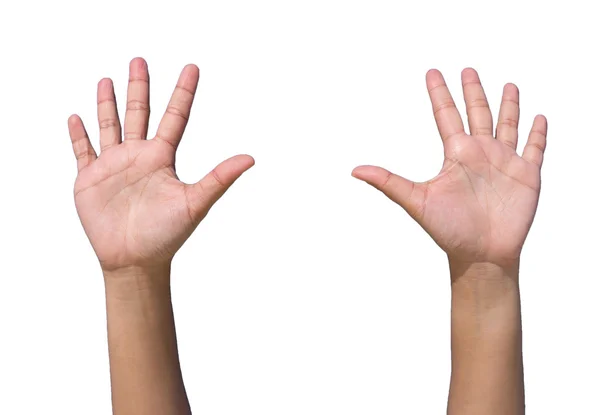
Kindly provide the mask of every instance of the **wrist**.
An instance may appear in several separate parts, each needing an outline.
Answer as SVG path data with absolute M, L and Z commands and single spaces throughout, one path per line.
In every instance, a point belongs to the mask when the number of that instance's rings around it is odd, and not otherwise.
M 161 292 L 168 291 L 170 284 L 170 263 L 158 265 L 148 266 L 129 266 L 116 269 L 106 270 L 103 269 L 103 274 L 107 296 L 119 298 L 128 298 L 141 295 L 145 293 L 157 291 Z
M 472 312 L 481 315 L 493 310 L 497 312 L 513 310 L 519 307 L 520 302 L 519 285 L 519 261 L 517 260 L 511 263 L 499 264 L 488 262 L 467 262 L 450 259 L 449 264 L 451 276 L 452 298 L 452 309 L 468 309 Z
M 518 279 L 520 262 L 519 257 L 513 260 L 501 262 L 473 260 L 473 261 L 454 258 L 449 256 L 448 259 L 452 284 L 462 280 L 488 280 L 510 279 L 518 283 Z

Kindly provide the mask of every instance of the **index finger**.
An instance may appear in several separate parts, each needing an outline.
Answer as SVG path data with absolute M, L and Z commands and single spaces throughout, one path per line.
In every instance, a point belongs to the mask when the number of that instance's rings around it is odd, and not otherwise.
M 176 148 L 181 139 L 188 121 L 199 78 L 199 70 L 196 65 L 190 64 L 183 69 L 164 115 L 159 125 L 156 138 L 167 142 Z

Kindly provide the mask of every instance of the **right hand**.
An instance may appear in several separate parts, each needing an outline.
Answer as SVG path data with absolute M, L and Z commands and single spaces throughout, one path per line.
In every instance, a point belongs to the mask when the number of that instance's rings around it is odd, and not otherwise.
M 153 139 L 146 140 L 149 117 L 149 76 L 146 62 L 139 57 L 131 62 L 123 141 L 121 137 L 121 127 L 117 111 L 112 81 L 108 79 L 101 80 L 98 86 L 98 113 L 101 154 L 97 157 L 81 120 L 76 114 L 69 118 L 69 130 L 78 167 L 78 173 L 74 190 L 76 207 L 85 231 L 99 259 L 104 272 L 134 267 L 150 267 L 169 264 L 174 255 L 215 203 L 241 174 L 254 165 L 253 157 L 238 155 L 221 163 L 199 182 L 189 185 L 178 180 L 174 166 L 176 149 L 182 137 L 190 112 L 199 77 L 199 69 L 194 65 L 188 65 L 183 70 L 169 104 Z

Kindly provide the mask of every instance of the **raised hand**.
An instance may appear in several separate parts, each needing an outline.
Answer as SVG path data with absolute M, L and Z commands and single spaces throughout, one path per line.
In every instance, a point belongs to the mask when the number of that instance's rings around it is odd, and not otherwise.
M 504 89 L 498 124 L 494 136 L 492 115 L 477 72 L 472 69 L 465 69 L 462 74 L 462 81 L 470 134 L 465 133 L 461 118 L 441 73 L 436 70 L 428 71 L 426 79 L 435 118 L 443 143 L 445 159 L 440 173 L 428 182 L 415 183 L 379 167 L 361 166 L 354 169 L 353 175 L 377 188 L 402 207 L 425 229 L 452 260 L 463 262 L 488 262 L 503 266 L 512 264 L 518 259 L 535 214 L 540 193 L 540 174 L 546 142 L 547 121 L 541 114 L 536 117 L 522 156 L 516 153 L 519 117 L 519 91 L 515 85 L 507 84 Z
M 168 264 L 177 251 L 214 204 L 243 172 L 254 164 L 254 160 L 248 155 L 239 155 L 222 162 L 200 181 L 191 185 L 180 182 L 175 172 L 175 153 L 186 127 L 199 78 L 199 69 L 193 64 L 184 68 L 154 138 L 147 141 L 149 114 L 149 76 L 146 62 L 139 57 L 131 61 L 125 120 L 122 133 L 111 79 L 102 79 L 98 85 L 98 113 L 101 154 L 97 157 L 81 120 L 76 114 L 69 118 L 69 130 L 79 170 L 74 191 L 77 210 L 86 232 L 105 272 L 128 267 L 142 267 Z

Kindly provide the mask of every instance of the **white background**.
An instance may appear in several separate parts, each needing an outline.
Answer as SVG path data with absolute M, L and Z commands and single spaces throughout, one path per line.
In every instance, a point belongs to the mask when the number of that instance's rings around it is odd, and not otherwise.
M 444 414 L 450 367 L 449 330 L 449 278 L 444 254 L 404 212 L 378 192 L 349 176 L 354 165 L 376 163 L 414 180 L 426 180 L 438 173 L 443 155 L 424 85 L 425 72 L 432 67 L 442 70 L 458 104 L 462 106 L 460 71 L 468 65 L 478 69 L 495 113 L 504 83 L 515 82 L 521 89 L 522 110 L 521 145 L 536 113 L 546 114 L 550 127 L 539 211 L 522 256 L 522 288 L 528 414 L 599 414 L 600 362 L 597 173 L 599 98 L 597 51 L 600 32 L 592 2 L 501 1 L 430 1 L 426 2 L 313 0 L 293 1 L 177 1 L 159 2 L 106 1 L 3 2 L 0 11 L 1 59 L 0 72 L 1 267 L 0 304 L 0 414 L 109 414 L 111 409 L 102 278 L 94 254 L 79 224 L 71 194 L 76 171 L 67 131 L 67 116 L 79 112 L 97 145 L 95 96 L 97 80 L 109 76 L 115 81 L 120 109 L 124 109 L 128 62 L 137 55 L 147 58 L 151 75 L 152 133 L 156 127 L 182 66 L 193 61 L 202 69 L 199 91 L 189 126 L 178 154 L 178 172 L 183 181 L 194 182 L 225 157 L 240 153 L 253 154 L 257 163 L 215 207 L 174 260 L 174 303 L 183 371 L 192 407 L 197 414 Z

